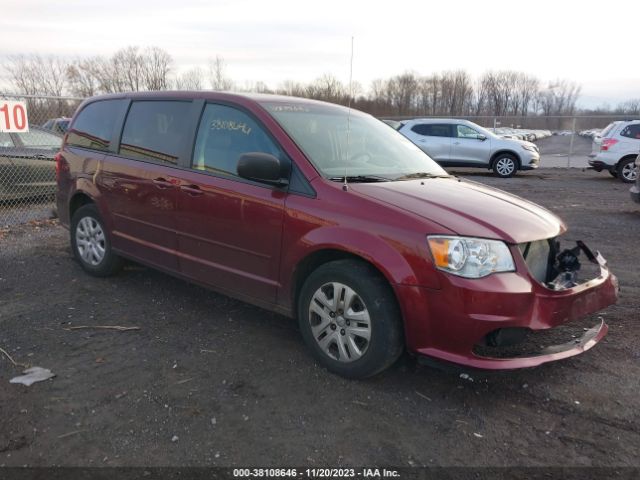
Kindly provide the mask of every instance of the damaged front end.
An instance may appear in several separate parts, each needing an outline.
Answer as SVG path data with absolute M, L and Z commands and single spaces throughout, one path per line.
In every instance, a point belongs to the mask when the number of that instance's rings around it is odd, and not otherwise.
M 577 241 L 574 247 L 562 249 L 558 238 L 554 238 L 519 244 L 518 248 L 531 277 L 536 280 L 534 315 L 529 325 L 498 328 L 487 333 L 473 348 L 473 354 L 492 363 L 491 368 L 502 368 L 494 362 L 506 361 L 504 369 L 509 362 L 517 361 L 519 367 L 531 366 L 576 355 L 592 347 L 606 335 L 608 327 L 601 317 L 594 318 L 594 313 L 616 302 L 618 293 L 618 283 L 616 277 L 609 272 L 606 261 L 599 252 L 593 252 L 581 241 Z
M 581 241 L 577 241 L 575 247 L 562 250 L 558 238 L 553 238 L 520 244 L 518 247 L 532 276 L 539 282 L 548 288 L 556 291 L 571 288 L 603 275 L 607 269 L 606 261 L 599 252 L 594 253 Z M 589 263 L 584 264 L 579 261 L 582 252 Z M 579 273 L 582 268 L 583 274 L 580 279 Z

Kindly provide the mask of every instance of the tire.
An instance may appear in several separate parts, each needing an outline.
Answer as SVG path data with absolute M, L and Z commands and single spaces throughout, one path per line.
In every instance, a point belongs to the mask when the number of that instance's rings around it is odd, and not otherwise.
M 619 161 L 617 169 L 617 177 L 625 183 L 634 183 L 636 179 L 637 175 L 637 169 L 635 166 L 635 157 L 630 157 Z
M 298 319 L 302 336 L 316 360 L 330 371 L 347 378 L 360 379 L 372 376 L 384 370 L 393 364 L 403 351 L 403 334 L 401 316 L 394 294 L 386 280 L 373 267 L 362 261 L 354 260 L 338 260 L 323 265 L 308 276 L 300 292 L 298 303 Z
M 86 204 L 81 207 L 73 214 L 70 227 L 70 237 L 72 252 L 84 271 L 96 277 L 105 277 L 116 273 L 122 266 L 123 260 L 112 251 L 110 240 L 102 219 L 95 204 Z M 86 247 L 78 241 L 84 240 Z
M 503 154 L 499 154 L 494 160 L 492 164 L 493 174 L 501 178 L 507 178 L 512 177 L 516 174 L 519 165 L 517 160 L 512 154 Z
M 611 168 L 613 169 L 607 170 L 612 177 L 617 178 L 618 176 L 617 170 L 615 168 Z

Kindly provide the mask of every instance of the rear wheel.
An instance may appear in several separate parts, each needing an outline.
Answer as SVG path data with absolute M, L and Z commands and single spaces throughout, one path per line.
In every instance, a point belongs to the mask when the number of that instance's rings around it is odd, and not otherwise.
M 123 262 L 120 257 L 113 253 L 108 235 L 102 219 L 95 204 L 86 204 L 81 207 L 73 214 L 70 227 L 71 247 L 75 257 L 86 272 L 95 276 L 102 277 L 111 275 L 121 268 Z
M 403 349 L 403 339 L 400 314 L 393 292 L 384 278 L 372 267 L 364 262 L 356 260 L 339 260 L 322 265 L 307 278 L 300 293 L 298 305 L 298 318 L 302 336 L 316 359 L 330 371 L 348 378 L 364 378 L 372 376 L 387 368 L 399 357 Z
M 635 165 L 635 157 L 631 157 L 622 160 L 618 165 L 617 171 L 617 175 L 623 182 L 627 183 L 631 183 L 635 182 L 637 175 L 637 168 Z
M 499 154 L 495 159 L 493 163 L 493 171 L 495 175 L 501 178 L 508 178 L 514 176 L 518 168 L 518 161 L 513 155 L 509 154 Z

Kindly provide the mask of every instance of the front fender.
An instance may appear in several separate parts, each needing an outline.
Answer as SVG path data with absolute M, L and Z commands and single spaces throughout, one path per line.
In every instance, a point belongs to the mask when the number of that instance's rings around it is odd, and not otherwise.
M 392 285 L 418 285 L 429 288 L 439 289 L 438 277 L 432 265 L 427 249 L 426 238 L 416 234 L 414 239 L 397 239 L 382 236 L 356 229 L 334 225 L 316 228 L 308 232 L 284 250 L 282 260 L 283 272 L 292 272 L 292 276 L 284 281 L 283 290 L 287 291 L 294 281 L 296 266 L 301 264 L 305 258 L 323 250 L 336 250 L 358 256 L 369 262 L 379 270 Z

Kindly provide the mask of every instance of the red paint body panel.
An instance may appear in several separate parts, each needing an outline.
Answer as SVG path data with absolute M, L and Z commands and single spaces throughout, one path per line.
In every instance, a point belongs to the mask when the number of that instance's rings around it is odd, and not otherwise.
M 525 359 L 492 359 L 477 357 L 471 350 L 488 332 L 503 327 L 550 328 L 601 309 L 617 301 L 617 281 L 604 267 L 599 278 L 569 290 L 553 291 L 533 280 L 515 243 L 551 238 L 564 232 L 566 227 L 553 213 L 521 198 L 472 182 L 444 178 L 367 184 L 351 184 L 345 192 L 342 185 L 323 178 L 274 119 L 252 97 L 211 92 L 171 92 L 171 98 L 205 100 L 239 107 L 251 113 L 278 143 L 313 188 L 316 196 L 308 196 L 191 170 L 131 160 L 122 157 L 65 146 L 62 153 L 70 168 L 59 178 L 58 207 L 62 224 L 69 226 L 69 209 L 75 194 L 82 193 L 97 203 L 118 253 L 279 312 L 295 315 L 294 282 L 299 265 L 312 254 L 325 250 L 337 250 L 365 258 L 383 274 L 394 290 L 403 316 L 407 348 L 412 352 L 481 368 L 513 368 L 531 366 L 585 351 L 607 333 L 604 325 L 581 345 L 559 353 Z M 443 273 L 435 268 L 425 238 L 432 234 L 459 235 L 499 239 L 510 245 L 517 271 L 471 280 Z M 168 93 L 132 94 L 135 99 L 163 99 Z M 303 102 L 307 100 L 283 98 L 281 102 Z M 129 98 L 125 94 L 108 98 Z
M 285 193 L 280 191 L 195 172 L 181 171 L 178 176 L 182 185 L 196 185 L 202 194 L 196 196 L 178 188 L 177 231 L 180 271 L 185 275 L 201 282 L 236 291 L 264 301 L 275 303 L 279 282 L 279 269 Z
M 433 179 L 383 183 L 359 184 L 353 187 L 356 191 L 396 206 L 407 211 L 419 214 L 450 229 L 460 235 L 475 237 L 500 239 L 508 243 L 521 243 L 536 239 L 542 239 L 554 237 L 564 232 L 566 228 L 561 220 L 551 212 L 529 201 L 508 193 L 470 181 L 461 182 L 452 178 L 433 178 Z
M 106 155 L 95 181 L 102 194 L 101 203 L 103 207 L 101 211 L 107 212 L 112 226 L 112 243 L 115 250 L 128 253 L 141 261 L 166 270 L 178 271 L 177 242 L 176 230 L 177 218 L 177 189 L 178 181 L 175 168 L 128 159 L 111 155 Z

